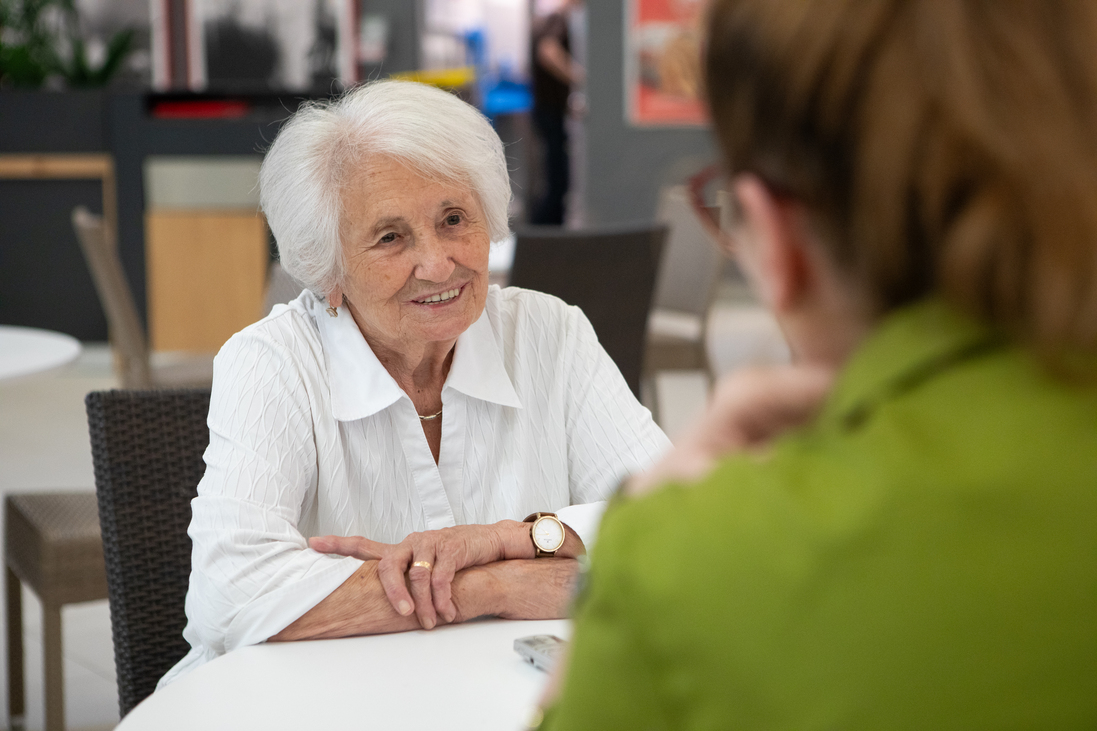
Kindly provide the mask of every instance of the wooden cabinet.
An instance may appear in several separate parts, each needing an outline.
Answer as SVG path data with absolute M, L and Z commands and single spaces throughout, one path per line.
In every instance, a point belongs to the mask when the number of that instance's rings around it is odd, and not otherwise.
M 146 215 L 146 255 L 150 344 L 153 351 L 177 351 L 210 352 L 218 350 L 231 335 L 260 318 L 269 256 L 267 227 L 264 218 L 254 210 L 172 210 L 151 210 Z

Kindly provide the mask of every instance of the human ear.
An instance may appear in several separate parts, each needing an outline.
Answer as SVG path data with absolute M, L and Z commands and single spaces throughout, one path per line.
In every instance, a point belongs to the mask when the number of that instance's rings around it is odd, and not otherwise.
M 805 238 L 807 234 L 800 204 L 776 197 L 758 176 L 748 173 L 736 176 L 732 182 L 732 194 L 738 198 L 741 218 L 739 225 L 741 232 L 737 237 L 740 261 L 757 293 L 767 308 L 780 315 L 795 307 L 806 293 L 810 280 Z
M 329 306 L 336 309 L 341 305 L 344 299 L 344 295 L 340 286 L 336 285 L 332 290 L 327 297 L 327 301 Z

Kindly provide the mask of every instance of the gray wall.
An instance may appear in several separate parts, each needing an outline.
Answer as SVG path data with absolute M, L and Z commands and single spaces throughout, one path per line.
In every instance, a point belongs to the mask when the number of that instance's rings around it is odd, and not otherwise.
M 661 186 L 682 182 L 684 178 L 717 158 L 709 131 L 695 128 L 643 129 L 627 125 L 624 114 L 624 0 L 592 0 L 586 3 L 588 22 L 588 79 L 587 94 L 589 111 L 586 120 L 587 157 L 586 184 L 586 210 L 588 223 L 595 224 L 650 220 L 654 218 L 658 191 Z

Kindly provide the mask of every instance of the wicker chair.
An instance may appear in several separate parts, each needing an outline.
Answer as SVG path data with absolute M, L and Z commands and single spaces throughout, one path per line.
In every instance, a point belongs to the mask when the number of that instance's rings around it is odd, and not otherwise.
M 186 532 L 191 518 L 190 502 L 204 471 L 203 454 L 210 440 L 206 420 L 211 392 L 202 390 L 184 390 L 91 392 L 86 398 L 108 588 L 119 697 L 119 710 L 122 717 L 153 691 L 159 679 L 190 650 L 181 634 L 186 622 L 184 605 L 190 574 L 191 542 Z
M 7 495 L 4 503 L 8 672 L 8 728 L 21 727 L 25 719 L 24 654 L 22 611 L 22 585 L 26 585 L 38 595 L 42 606 L 45 727 L 47 731 L 64 731 L 65 721 L 61 609 L 64 604 L 101 600 L 108 596 L 95 494 L 88 492 L 50 492 Z
M 130 389 L 160 387 L 166 388 L 205 387 L 211 385 L 213 370 L 213 354 L 188 355 L 175 362 L 153 366 L 150 362 L 149 348 L 136 306 L 114 242 L 102 218 L 91 213 L 82 205 L 73 210 L 72 223 L 108 321 L 111 340 L 116 352 L 115 367 L 123 387 Z
M 653 294 L 657 269 L 667 232 L 665 225 L 652 225 L 576 230 L 567 230 L 554 227 L 531 227 L 517 231 L 515 253 L 509 284 L 554 295 L 582 310 L 590 321 L 603 347 L 614 361 L 632 390 L 639 398 L 641 374 L 645 350 L 645 335 Z

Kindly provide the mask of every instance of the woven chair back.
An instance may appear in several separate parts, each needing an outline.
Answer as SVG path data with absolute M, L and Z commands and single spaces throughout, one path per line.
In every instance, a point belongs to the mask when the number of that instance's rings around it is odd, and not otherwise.
M 210 439 L 206 421 L 211 395 L 208 389 L 147 391 L 103 391 L 89 393 L 86 401 L 106 570 L 121 717 L 154 691 L 157 681 L 190 650 L 182 635 L 186 620 L 184 607 L 190 572 L 191 544 L 187 531 L 191 516 L 190 501 L 197 495 L 197 485 L 205 470 L 203 455 Z
M 600 343 L 614 361 L 631 389 L 639 397 L 647 324 L 659 262 L 667 233 L 665 224 L 578 230 L 567 230 L 551 227 L 533 227 L 517 231 L 515 253 L 509 281 L 510 285 L 548 293 L 582 309 L 594 328 Z

